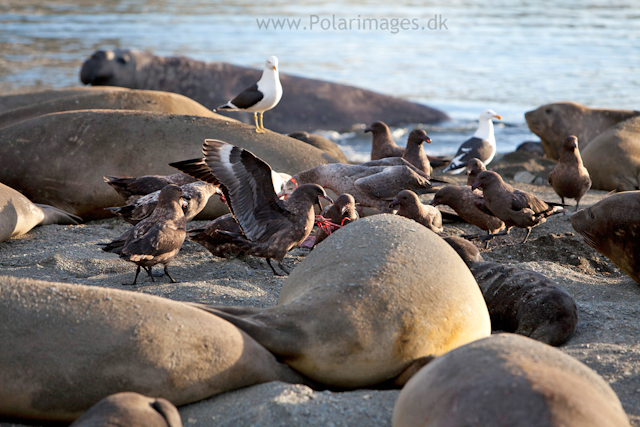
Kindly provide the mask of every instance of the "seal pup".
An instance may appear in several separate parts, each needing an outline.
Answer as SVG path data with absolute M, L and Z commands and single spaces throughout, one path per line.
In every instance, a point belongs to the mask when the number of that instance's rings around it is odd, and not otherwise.
M 484 203 L 491 212 L 505 223 L 505 231 L 497 234 L 490 234 L 489 238 L 499 234 L 504 235 L 514 226 L 528 229 L 525 237 L 521 243 L 525 243 L 533 227 L 546 221 L 547 217 L 564 211 L 561 204 L 543 201 L 531 193 L 516 189 L 504 182 L 498 173 L 491 171 L 482 171 L 477 178 L 471 189 L 480 188 L 483 192 Z
M 476 179 L 477 175 L 481 172 L 486 170 L 486 166 L 481 160 L 477 158 L 473 158 L 468 161 L 467 166 L 466 172 L 467 178 L 467 185 L 472 186 Z
M 398 210 L 396 214 L 413 220 L 437 233 L 443 232 L 442 219 L 442 215 L 438 209 L 431 205 L 426 205 L 422 204 L 418 196 L 412 190 L 403 190 L 397 194 L 394 200 L 390 203 L 390 207 L 399 206 Z
M 179 186 L 191 183 L 196 181 L 196 179 L 186 174 L 181 172 L 167 176 L 153 175 L 149 175 L 137 177 L 125 177 L 105 176 L 104 181 L 109 185 L 128 202 L 131 197 L 140 196 L 144 196 L 160 190 L 165 186 L 171 184 Z
M 117 254 L 123 259 L 137 264 L 136 274 L 132 283 L 123 285 L 134 286 L 142 266 L 153 282 L 152 267 L 159 263 L 164 264 L 164 273 L 170 279 L 171 283 L 176 283 L 166 268 L 168 264 L 179 251 L 186 237 L 186 221 L 183 211 L 188 202 L 180 187 L 171 184 L 164 187 L 160 193 L 157 206 L 151 215 L 128 230 L 118 238 L 102 247 L 103 251 Z
M 453 350 L 431 362 L 410 379 L 400 393 L 393 409 L 392 427 L 464 427 L 468 426 L 569 427 L 631 427 L 628 418 L 614 390 L 600 375 L 576 359 L 553 347 L 519 335 L 504 333 L 484 338 Z
M 276 56 L 271 56 L 266 59 L 263 73 L 259 81 L 251 86 L 245 89 L 230 101 L 213 109 L 214 113 L 218 110 L 237 111 L 247 111 L 253 113 L 257 133 L 264 133 L 263 116 L 264 112 L 273 108 L 279 103 L 283 92 L 279 77 L 278 60 Z
M 303 377 L 283 363 L 278 362 L 272 354 L 241 330 L 224 320 L 184 303 L 143 293 L 102 287 L 0 276 L 0 343 L 0 417 L 30 420 L 72 422 L 101 400 L 112 394 L 127 391 L 166 399 L 177 406 L 199 401 L 224 392 L 271 381 L 309 384 Z
M 166 399 L 160 398 L 152 398 L 133 392 L 122 392 L 108 396 L 97 403 L 70 425 L 70 427 L 146 427 L 183 427 L 181 417 L 176 407 Z
M 457 236 L 444 238 L 466 263 L 474 276 L 481 290 L 491 317 L 492 330 L 520 334 L 550 345 L 559 346 L 567 342 L 572 336 L 578 323 L 578 310 L 575 301 L 568 292 L 551 279 L 534 271 L 491 262 L 485 262 L 476 246 L 465 239 Z
M 586 244 L 590 246 L 611 260 L 614 264 L 635 281 L 640 283 L 640 191 L 630 191 L 610 195 L 597 203 L 573 214 L 570 218 L 572 226 L 583 238 Z
M 449 186 L 441 187 L 436 193 L 431 203 L 432 206 L 445 205 L 450 206 L 463 220 L 488 232 L 488 234 L 494 234 L 501 230 L 505 226 L 503 221 L 494 215 L 490 210 L 486 209 L 482 195 L 474 191 L 468 186 Z
M 186 222 L 190 221 L 203 210 L 212 195 L 217 194 L 222 195 L 218 185 L 208 183 L 201 181 L 193 181 L 180 187 L 187 201 L 186 206 L 183 210 Z M 136 199 L 132 202 L 124 206 L 119 207 L 105 208 L 123 218 L 126 221 L 134 225 L 148 217 L 153 213 L 158 203 L 159 197 L 161 189 Z
M 303 131 L 297 131 L 288 134 L 289 137 L 294 138 L 313 146 L 325 152 L 335 159 L 339 163 L 350 163 L 337 144 L 329 139 L 317 134 L 313 134 Z
M 458 174 L 464 171 L 469 160 L 474 158 L 478 158 L 486 165 L 490 163 L 494 157 L 496 152 L 496 143 L 492 119 L 496 118 L 500 120 L 503 118 L 492 110 L 485 110 L 480 114 L 478 128 L 472 137 L 464 142 L 460 147 L 449 165 L 442 171 Z
M 530 130 L 540 138 L 545 153 L 551 160 L 558 160 L 561 154 L 564 141 L 569 135 L 575 135 L 579 142 L 579 148 L 582 153 L 591 141 L 611 127 L 626 120 L 640 115 L 640 111 L 590 108 L 574 102 L 557 102 L 541 106 L 536 109 L 525 113 L 525 119 Z
M 271 259 L 276 259 L 281 270 L 288 274 L 282 263 L 287 253 L 306 239 L 312 230 L 315 218 L 314 205 L 320 206 L 319 198 L 323 198 L 333 203 L 322 187 L 316 184 L 302 185 L 291 194 L 286 201 L 280 201 L 273 188 L 272 171 L 269 165 L 248 151 L 219 140 L 207 139 L 203 145 L 204 158 L 183 161 L 169 164 L 184 172 L 206 178 L 209 173 L 215 182 L 219 183 L 231 212 L 242 230 L 243 234 L 229 234 L 242 249 L 248 254 L 265 258 L 275 275 L 279 275 L 271 264 Z M 201 169 L 201 174 L 194 173 L 194 169 Z
M 431 140 L 423 129 L 413 129 L 409 135 L 407 145 L 402 155 L 403 158 L 428 175 L 431 175 L 433 170 L 429 160 L 424 150 L 423 142 L 431 143 Z
M 360 217 L 356 209 L 356 200 L 349 194 L 341 194 L 336 199 L 334 203 L 326 206 L 320 214 L 323 218 L 330 220 L 334 224 L 341 226 L 348 224 L 360 218 Z M 328 237 L 329 234 L 322 228 L 320 226 L 315 235 L 314 246 L 318 244 Z
M 557 165 L 549 175 L 548 180 L 553 189 L 561 198 L 562 204 L 565 204 L 564 198 L 572 198 L 576 200 L 576 206 L 575 211 L 577 211 L 581 199 L 591 186 L 591 181 L 588 170 L 584 167 L 578 147 L 578 139 L 574 136 L 569 136 L 564 142 L 561 155 Z
M 82 219 L 77 216 L 52 206 L 41 204 L 34 204 L 26 197 L 19 192 L 10 187 L 0 183 L 0 242 L 25 234 L 38 225 L 58 224 L 77 225 L 81 223 Z
M 300 185 L 308 183 L 314 183 L 331 190 L 337 194 L 350 193 L 359 205 L 378 209 L 381 213 L 388 213 L 393 212 L 388 203 L 403 189 L 409 189 L 420 194 L 432 190 L 432 182 L 443 182 L 440 180 L 431 178 L 400 157 L 392 157 L 369 162 L 358 165 L 342 164 L 328 164 L 297 173 L 286 183 L 282 194 L 289 194 Z
M 490 334 L 490 320 L 482 295 L 470 272 L 458 255 L 439 236 L 423 227 L 417 227 L 414 221 L 395 215 L 382 214 L 362 218 L 339 230 L 312 251 L 299 263 L 284 282 L 276 306 L 264 307 L 197 306 L 216 314 L 241 328 L 294 369 L 313 380 L 325 385 L 350 389 L 373 386 L 398 379 L 415 364 L 447 352 L 451 349 Z

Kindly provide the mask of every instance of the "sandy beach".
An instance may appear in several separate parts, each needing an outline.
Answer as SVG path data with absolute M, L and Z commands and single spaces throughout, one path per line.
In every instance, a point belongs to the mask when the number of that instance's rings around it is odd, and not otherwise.
M 116 217 L 74 226 L 50 225 L 36 228 L 27 234 L 0 244 L 0 267 L 3 275 L 114 288 L 146 293 L 181 301 L 262 307 L 276 305 L 284 278 L 274 276 L 264 260 L 256 258 L 232 259 L 215 258 L 203 247 L 188 240 L 169 268 L 178 283 L 172 284 L 164 277 L 153 282 L 141 274 L 136 287 L 121 285 L 132 280 L 135 266 L 101 250 L 99 245 L 115 238 L 131 226 Z M 525 230 L 512 230 L 510 236 L 495 239 L 488 249 L 481 248 L 484 259 L 534 270 L 553 279 L 573 296 L 579 307 L 579 324 L 572 339 L 559 349 L 584 363 L 602 376 L 618 395 L 634 426 L 640 426 L 640 348 L 638 341 L 640 326 L 640 287 L 607 259 L 586 245 L 571 227 L 568 214 L 561 214 L 534 228 L 527 242 L 519 245 Z M 262 425 L 354 426 L 358 425 L 389 426 L 397 390 L 358 390 L 346 392 L 315 391 L 305 386 L 280 383 L 268 383 L 231 392 L 179 408 L 185 426 L 239 426 Z M 539 176 L 546 176 L 553 162 L 527 155 L 509 155 L 489 166 L 508 178 L 520 170 L 527 170 Z M 560 201 L 549 185 L 531 185 L 507 181 L 516 187 L 531 192 L 548 201 Z M 445 224 L 445 233 L 452 236 L 480 231 L 470 224 Z M 292 269 L 310 251 L 298 247 L 286 257 L 284 265 Z M 581 207 L 587 207 L 606 197 L 607 192 L 590 190 L 581 202 Z M 467 178 L 463 176 L 447 177 L 450 181 L 461 185 Z M 206 221 L 193 221 L 188 228 L 205 225 Z M 433 195 L 423 195 L 421 201 L 428 202 Z

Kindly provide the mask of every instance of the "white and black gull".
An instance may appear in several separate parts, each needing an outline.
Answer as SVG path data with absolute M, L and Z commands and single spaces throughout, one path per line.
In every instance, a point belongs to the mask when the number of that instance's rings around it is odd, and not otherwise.
M 279 78 L 278 63 L 278 59 L 274 56 L 270 56 L 266 60 L 262 76 L 258 82 L 247 88 L 230 101 L 220 106 L 213 110 L 214 112 L 218 110 L 237 111 L 247 111 L 253 113 L 257 133 L 264 133 L 265 129 L 263 123 L 263 113 L 275 107 L 279 102 L 283 93 L 282 86 Z
M 494 157 L 496 152 L 496 142 L 492 118 L 502 119 L 503 118 L 492 110 L 485 110 L 480 114 L 478 128 L 472 137 L 463 143 L 460 147 L 449 165 L 442 171 L 457 174 L 465 171 L 469 160 L 474 158 L 478 158 L 486 165 L 490 163 Z

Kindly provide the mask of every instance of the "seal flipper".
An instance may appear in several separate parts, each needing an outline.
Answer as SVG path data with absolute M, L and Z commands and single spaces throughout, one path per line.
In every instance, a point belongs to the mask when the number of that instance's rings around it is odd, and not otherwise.
M 160 414 L 166 421 L 168 427 L 182 427 L 182 423 L 180 415 L 175 406 L 167 400 L 162 398 L 157 398 L 150 406 Z
M 40 204 L 34 203 L 34 205 L 41 209 L 44 215 L 43 220 L 38 224 L 41 225 L 58 224 L 73 225 L 77 225 L 83 222 L 82 218 L 73 214 L 46 204 Z
M 247 307 L 237 307 L 239 313 L 247 312 L 247 314 L 232 314 L 228 312 L 234 310 L 228 310 L 236 307 L 225 307 L 221 310 L 219 307 L 196 303 L 187 303 L 192 306 L 208 312 L 228 321 L 242 330 L 275 355 L 280 359 L 291 359 L 301 356 L 307 340 L 307 333 L 298 324 L 291 320 L 282 312 L 278 316 L 268 312 L 269 308 L 262 309 Z

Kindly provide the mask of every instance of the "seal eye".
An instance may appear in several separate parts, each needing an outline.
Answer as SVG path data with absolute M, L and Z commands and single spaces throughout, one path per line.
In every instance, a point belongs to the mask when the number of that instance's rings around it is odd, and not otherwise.
M 548 108 L 545 110 L 546 115 L 547 114 L 551 114 L 552 113 L 552 109 Z
M 589 210 L 589 213 L 590 219 L 595 220 L 595 216 L 591 210 Z
M 118 57 L 117 60 L 118 63 L 123 64 L 123 65 L 127 63 L 127 59 L 123 57 Z

